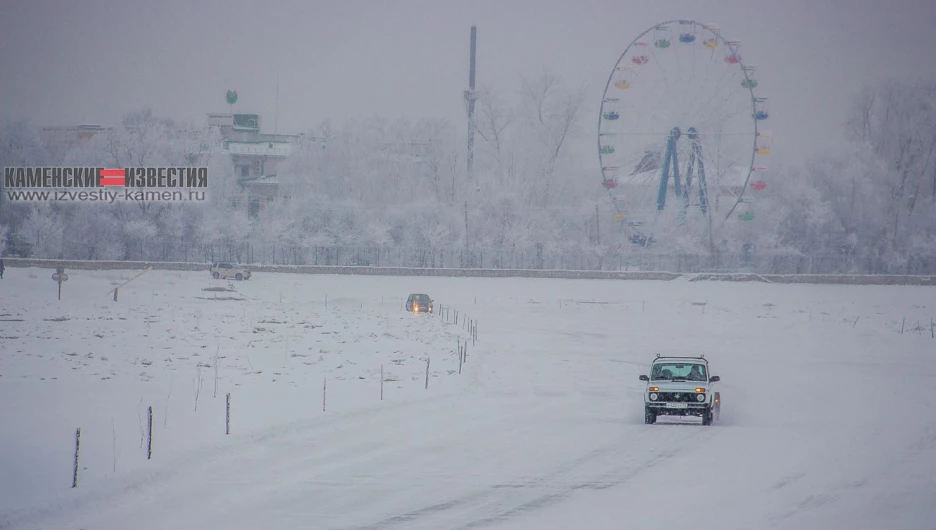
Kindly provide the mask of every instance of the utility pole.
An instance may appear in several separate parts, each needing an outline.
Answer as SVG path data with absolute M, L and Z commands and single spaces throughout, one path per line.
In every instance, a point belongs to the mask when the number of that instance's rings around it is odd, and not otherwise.
M 596 237 L 598 249 L 598 270 L 603 270 L 603 262 L 602 255 L 600 247 L 601 246 L 600 231 L 599 210 L 599 206 L 600 205 L 596 204 Z
M 468 203 L 466 200 L 464 204 L 465 228 L 465 267 L 469 261 L 469 231 L 468 220 Z
M 471 26 L 470 37 L 470 52 L 469 75 L 469 89 L 464 92 L 464 96 L 467 103 L 468 127 L 467 152 L 467 170 L 469 182 L 473 181 L 474 129 L 473 117 L 474 111 L 474 106 L 477 96 L 475 92 L 476 68 L 476 26 Z
M 274 134 L 277 134 L 278 130 L 278 113 L 279 91 L 279 75 L 277 72 L 276 91 L 275 103 L 274 124 Z
M 599 207 L 597 203 L 596 206 L 596 233 L 597 243 L 600 247 L 601 243 L 600 234 L 599 211 Z

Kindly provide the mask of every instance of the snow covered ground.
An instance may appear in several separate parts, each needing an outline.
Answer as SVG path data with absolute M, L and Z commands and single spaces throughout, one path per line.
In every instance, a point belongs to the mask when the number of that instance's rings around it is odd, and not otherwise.
M 785 285 L 723 282 L 374 277 L 259 274 L 247 282 L 213 281 L 206 272 L 149 272 L 122 289 L 117 303 L 106 292 L 137 271 L 73 271 L 58 302 L 49 269 L 8 269 L 0 289 L 0 528 L 293 529 L 605 529 L 690 526 L 696 529 L 931 529 L 936 514 L 936 339 L 931 338 L 930 318 L 936 316 L 936 290 L 924 287 Z M 695 419 L 643 425 L 640 375 L 654 354 L 705 354 L 721 381 L 721 422 L 704 428 Z M 451 310 L 448 316 L 405 313 L 400 304 L 409 292 L 426 292 Z M 463 316 L 478 321 L 478 337 L 459 375 L 458 344 L 469 339 Z M 76 428 L 81 428 L 79 486 L 71 489 Z M 153 456 L 148 461 L 145 434 L 148 406 L 153 408 Z M 231 435 L 225 436 L 225 395 L 231 394 Z

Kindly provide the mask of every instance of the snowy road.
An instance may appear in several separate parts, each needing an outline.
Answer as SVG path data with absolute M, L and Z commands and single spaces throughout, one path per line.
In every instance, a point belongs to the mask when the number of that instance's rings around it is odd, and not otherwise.
M 237 288 L 258 307 L 309 320 L 322 328 L 297 330 L 264 354 L 251 353 L 251 369 L 225 380 L 221 392 L 235 390 L 241 401 L 266 399 L 267 408 L 253 407 L 253 426 L 226 437 L 194 432 L 217 407 L 212 400 L 195 412 L 174 412 L 161 435 L 172 440 L 173 449 L 159 459 L 126 464 L 127 470 L 95 477 L 87 486 L 70 491 L 64 481 L 21 506 L 3 506 L 0 528 L 176 528 L 467 529 L 601 529 L 691 525 L 695 529 L 773 528 L 930 529 L 936 514 L 936 393 L 936 342 L 922 325 L 936 310 L 931 288 L 816 286 L 711 283 L 415 278 L 349 278 L 260 275 Z M 399 339 L 402 351 L 424 343 L 434 352 L 463 330 L 434 316 L 402 314 L 395 304 L 373 301 L 421 290 L 479 320 L 479 343 L 471 346 L 463 375 L 450 360 L 424 391 L 417 362 L 386 399 L 346 405 L 368 377 L 350 375 L 336 397 L 336 411 L 314 413 L 314 395 L 321 399 L 320 366 L 297 365 L 279 350 L 324 339 L 319 330 L 348 330 L 342 338 L 314 346 L 360 365 L 364 351 L 380 357 L 382 344 Z M 720 423 L 704 428 L 694 419 L 643 425 L 639 376 L 655 353 L 705 354 L 720 382 L 724 404 Z M 27 377 L 37 361 L 7 358 L 0 367 L 0 400 L 57 385 L 91 389 L 109 383 L 64 370 L 54 382 Z M 169 370 L 109 391 L 136 403 L 140 385 L 163 388 Z M 309 317 L 301 301 L 325 290 L 342 293 L 342 301 Z M 196 273 L 165 273 L 182 293 L 207 282 Z M 34 304 L 24 296 L 16 299 L 25 317 L 50 315 L 48 305 Z M 32 415 L 53 417 L 63 402 L 38 400 Z M 97 460 L 105 468 L 111 455 L 109 415 Z M 27 425 L 26 415 L 0 407 L 0 422 Z M 302 414 L 281 408 L 286 397 L 313 402 Z M 252 379 L 260 364 L 281 374 L 277 383 Z M 0 472 L 0 491 L 15 489 L 16 479 Z M 231 320 L 259 318 L 240 308 L 230 314 Z M 166 296 L 179 312 L 187 302 L 169 292 Z M 18 447 L 29 448 L 29 440 L 3 434 Z M 147 289 L 138 304 L 159 305 Z M 364 347 L 357 343 L 372 334 L 379 337 Z M 63 445 L 64 475 L 70 450 Z M 59 428 L 50 419 L 45 432 Z M 400 357 L 395 345 L 386 355 Z

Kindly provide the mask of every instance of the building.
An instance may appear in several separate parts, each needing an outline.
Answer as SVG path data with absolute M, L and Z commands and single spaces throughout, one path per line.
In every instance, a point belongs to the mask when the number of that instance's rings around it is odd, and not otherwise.
M 224 149 L 230 154 L 236 173 L 227 177 L 236 179 L 237 183 L 248 192 L 248 211 L 254 216 L 281 193 L 276 175 L 281 164 L 293 151 L 302 134 L 271 134 L 260 132 L 262 123 L 260 114 L 208 113 L 208 128 L 218 128 L 224 143 Z M 42 140 L 47 146 L 55 146 L 62 154 L 88 141 L 96 135 L 108 132 L 112 128 L 99 125 L 84 124 L 75 126 L 54 126 L 41 128 Z
M 275 174 L 280 163 L 291 154 L 293 147 L 302 135 L 272 134 L 260 132 L 261 126 L 261 116 L 256 114 L 226 114 L 208 114 L 208 126 L 219 128 L 224 142 L 224 147 L 231 155 L 235 166 L 238 179 L 246 179 Z
M 281 195 L 281 190 L 276 175 L 284 160 L 293 153 L 303 134 L 271 134 L 261 132 L 262 120 L 259 114 L 209 113 L 207 121 L 208 128 L 217 128 L 223 140 L 223 148 L 230 154 L 235 170 L 233 177 L 241 187 L 247 191 L 248 211 L 254 216 L 268 203 Z M 64 151 L 86 142 L 98 134 L 105 133 L 111 129 L 100 125 L 83 124 L 76 126 L 43 127 L 42 140 L 48 145 L 58 145 Z
M 254 216 L 268 203 L 276 198 L 279 192 L 276 174 L 282 163 L 292 152 L 302 135 L 261 133 L 262 117 L 257 114 L 212 113 L 208 115 L 208 126 L 218 128 L 223 139 L 225 149 L 231 155 L 238 184 L 248 191 L 248 211 Z
M 95 124 L 84 124 L 75 126 L 47 126 L 41 128 L 41 139 L 44 144 L 48 146 L 56 146 L 64 150 L 72 149 L 92 139 L 95 135 L 107 132 L 111 129 Z

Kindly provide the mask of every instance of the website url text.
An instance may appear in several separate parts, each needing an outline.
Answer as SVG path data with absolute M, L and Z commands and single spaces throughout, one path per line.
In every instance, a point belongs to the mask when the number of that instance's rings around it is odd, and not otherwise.
M 8 200 L 18 202 L 34 202 L 38 201 L 69 202 L 113 203 L 119 200 L 130 202 L 170 202 L 205 201 L 205 191 L 153 190 L 127 189 L 120 191 L 102 190 L 82 191 L 60 190 L 36 191 L 18 191 L 6 190 L 5 193 Z

